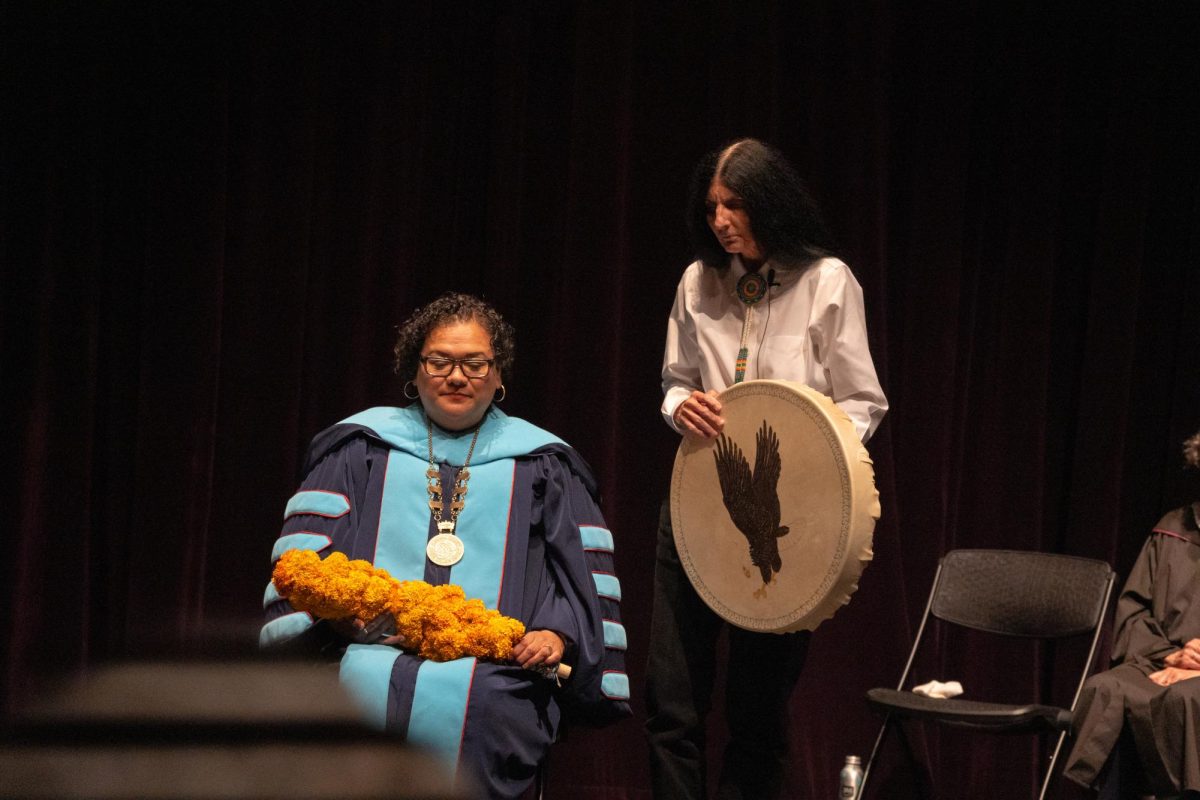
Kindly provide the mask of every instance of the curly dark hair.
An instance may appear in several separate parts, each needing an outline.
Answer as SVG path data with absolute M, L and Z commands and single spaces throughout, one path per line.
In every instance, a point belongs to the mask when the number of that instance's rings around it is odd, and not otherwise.
M 1200 432 L 1198 432 L 1183 442 L 1182 450 L 1186 463 L 1193 468 L 1200 469 Z
M 494 366 L 504 378 L 510 378 L 515 354 L 515 341 L 514 330 L 493 306 L 481 299 L 464 293 L 448 292 L 415 311 L 398 329 L 398 335 L 394 348 L 394 369 L 397 374 L 408 379 L 415 375 L 420 364 L 419 356 L 426 339 L 435 328 L 448 323 L 475 321 L 489 334 L 494 355 Z
M 755 240 L 763 254 L 779 267 L 785 269 L 798 268 L 833 253 L 834 245 L 819 208 L 795 170 L 780 151 L 756 139 L 746 138 L 734 142 L 703 157 L 694 169 L 691 180 L 687 210 L 688 231 L 695 255 L 707 266 L 723 271 L 729 267 L 730 255 L 721 246 L 708 224 L 706 203 L 707 193 L 714 177 L 719 176 L 723 184 L 743 199 Z

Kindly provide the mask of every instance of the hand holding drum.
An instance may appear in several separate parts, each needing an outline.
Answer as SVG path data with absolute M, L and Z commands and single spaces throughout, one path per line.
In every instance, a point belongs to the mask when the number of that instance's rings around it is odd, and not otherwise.
M 722 407 L 718 399 L 718 393 L 714 390 L 705 393 L 695 389 L 676 409 L 673 415 L 675 422 L 686 434 L 705 439 L 715 439 L 724 428 L 724 419 L 721 415 Z

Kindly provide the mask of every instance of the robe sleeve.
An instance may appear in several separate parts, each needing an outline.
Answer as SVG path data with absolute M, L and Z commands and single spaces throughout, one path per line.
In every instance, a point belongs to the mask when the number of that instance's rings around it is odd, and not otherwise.
M 556 629 L 566 625 L 573 640 L 567 648 L 573 674 L 563 685 L 560 701 L 573 720 L 601 725 L 630 715 L 629 682 L 625 669 L 626 634 L 620 618 L 621 587 L 614 570 L 614 540 L 587 485 L 577 471 L 581 466 L 560 455 L 540 457 L 545 483 L 540 518 L 545 541 L 547 564 L 553 575 L 554 599 L 541 602 L 528 627 Z M 566 614 L 570 621 L 561 621 Z
M 315 440 L 309 454 L 307 473 L 285 507 L 282 530 L 271 551 L 272 568 L 282 554 L 292 549 L 310 549 L 325 555 L 337 550 L 356 558 L 363 556 L 358 538 L 363 513 L 367 510 L 366 497 L 371 471 L 386 468 L 387 450 L 360 435 L 333 441 L 323 434 Z M 260 647 L 289 646 L 296 649 L 319 649 L 328 644 L 330 632 L 305 612 L 298 612 L 274 590 L 273 583 L 268 582 L 263 600 L 266 622 L 260 633 Z
M 1151 535 L 1145 543 L 1127 579 L 1118 601 L 1115 619 L 1115 637 L 1112 656 L 1113 664 L 1134 662 L 1157 665 L 1165 655 L 1179 648 L 1169 640 L 1154 612 L 1155 581 L 1159 571 L 1161 536 Z

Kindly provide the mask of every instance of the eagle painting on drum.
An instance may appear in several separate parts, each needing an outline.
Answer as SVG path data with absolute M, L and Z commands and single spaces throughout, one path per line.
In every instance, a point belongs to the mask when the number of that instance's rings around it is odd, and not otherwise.
M 847 415 L 825 395 L 801 383 L 756 379 L 732 386 L 719 395 L 726 423 L 722 434 L 714 439 L 684 438 L 678 451 L 672 480 L 671 507 L 673 534 L 682 567 L 702 600 L 726 621 L 747 630 L 780 633 L 815 628 L 849 600 L 871 555 L 872 534 L 880 508 L 870 459 Z M 754 442 L 753 469 L 748 453 Z
M 747 540 L 751 562 L 759 569 L 764 585 L 770 583 L 773 574 L 780 571 L 782 564 L 777 540 L 789 532 L 788 526 L 780 526 L 780 504 L 777 487 L 782 467 L 778 436 L 764 419 L 756 435 L 755 467 L 752 474 L 748 461 L 737 443 L 722 434 L 716 444 L 714 455 L 723 501 L 732 522 Z

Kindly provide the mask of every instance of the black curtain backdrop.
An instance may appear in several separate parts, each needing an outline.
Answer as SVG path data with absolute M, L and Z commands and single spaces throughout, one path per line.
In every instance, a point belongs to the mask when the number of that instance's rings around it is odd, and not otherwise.
M 868 751 L 877 728 L 862 693 L 897 679 L 938 557 L 951 547 L 1016 547 L 1105 558 L 1124 576 L 1158 514 L 1196 495 L 1178 455 L 1178 442 L 1199 427 L 1200 153 L 1196 131 L 1200 5 L 1187 2 L 889 2 L 613 3 L 4 3 L 0 220 L 4 554 L 0 585 L 4 710 L 15 710 L 51 674 L 256 630 L 271 548 L 308 439 L 356 410 L 400 400 L 389 359 L 394 327 L 416 306 L 451 288 L 483 294 L 518 328 L 518 355 L 504 407 L 570 440 L 596 469 L 618 548 L 637 719 L 597 733 L 576 728 L 556 749 L 551 788 L 579 799 L 648 797 L 648 772 L 640 727 L 657 505 L 665 494 L 677 438 L 658 418 L 660 348 L 674 287 L 689 257 L 681 218 L 687 173 L 700 154 L 738 135 L 762 136 L 785 150 L 811 182 L 865 291 L 873 354 L 893 408 L 870 445 L 883 506 L 871 563 L 851 604 L 821 627 L 792 709 L 796 724 L 788 797 L 833 797 L 843 755 Z M 1032 792 L 1045 752 L 1029 741 L 933 732 L 912 737 L 915 750 L 938 766 L 937 797 L 1022 797 Z M 918 678 L 974 676 L 970 692 L 995 698 L 1062 698 L 1072 684 L 1050 648 L 998 649 L 967 638 Z M 879 776 L 891 798 L 914 796 L 895 740 Z

